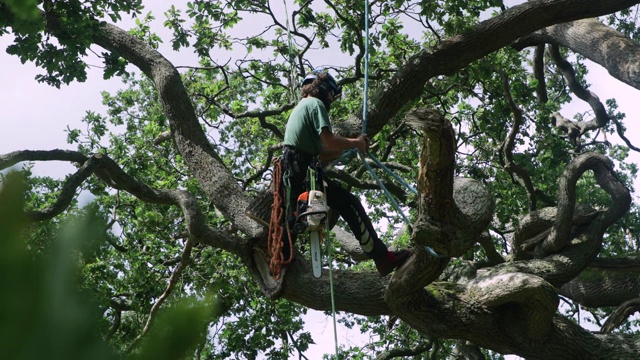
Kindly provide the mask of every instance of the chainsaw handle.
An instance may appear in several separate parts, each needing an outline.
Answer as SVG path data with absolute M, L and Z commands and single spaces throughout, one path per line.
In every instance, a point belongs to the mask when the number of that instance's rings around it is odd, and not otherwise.
M 327 215 L 327 211 L 310 211 L 302 213 L 296 217 L 296 221 L 300 220 L 300 218 L 305 217 L 311 215 L 322 214 Z

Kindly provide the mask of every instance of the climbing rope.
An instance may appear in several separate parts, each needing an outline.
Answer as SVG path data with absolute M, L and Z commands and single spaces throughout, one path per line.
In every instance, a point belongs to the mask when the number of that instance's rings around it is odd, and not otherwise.
M 373 154 L 369 153 L 368 152 L 368 156 L 381 168 L 412 192 L 415 196 L 416 195 L 418 194 L 417 190 L 402 178 L 396 174 L 376 158 Z
M 283 207 L 284 200 L 281 193 L 282 175 L 282 166 L 280 158 L 274 159 L 273 176 L 273 202 L 271 208 L 271 214 L 268 237 L 268 250 L 271 257 L 270 264 L 270 268 L 273 278 L 279 281 L 283 266 L 290 264 L 293 258 L 294 251 L 292 238 L 288 223 L 288 221 L 285 221 L 289 244 L 289 256 L 288 260 L 284 260 L 282 237 L 283 231 L 282 223 L 285 212 L 283 208 L 288 209 L 288 203 Z
M 286 18 L 287 39 L 288 43 L 288 51 L 290 67 L 290 79 L 289 77 L 290 91 L 291 95 L 294 100 L 297 99 L 297 92 L 295 91 L 296 85 L 296 74 L 294 61 L 293 48 L 293 42 L 290 27 L 289 18 L 289 14 L 287 6 L 287 1 L 283 0 L 284 7 Z
M 336 310 L 334 289 L 333 280 L 333 274 L 332 257 L 333 252 L 332 249 L 331 241 L 326 241 L 327 254 L 328 258 L 329 276 L 330 294 L 332 319 L 333 323 L 334 342 L 335 348 L 335 358 L 339 360 L 339 350 L 337 334 L 337 329 Z M 328 236 L 331 229 L 330 221 L 327 220 L 325 224 L 327 234 Z M 324 186 L 325 196 L 328 199 L 328 186 Z
M 368 156 L 381 168 L 390 175 L 400 182 L 416 195 L 418 193 L 414 188 L 383 164 L 369 152 L 366 154 L 362 154 L 358 149 L 357 151 L 358 155 L 369 172 L 376 181 L 392 204 L 394 208 L 402 217 L 409 227 L 411 224 L 409 220 L 404 214 L 397 202 L 393 197 L 373 170 L 371 166 L 367 163 L 364 155 Z M 368 1 L 365 0 L 364 27 L 365 25 L 365 49 L 364 64 L 365 68 L 364 73 L 363 96 L 362 129 L 360 134 L 366 134 L 368 122 L 368 100 L 369 66 L 369 12 Z
M 394 208 L 403 218 L 406 223 L 410 226 L 410 221 L 404 214 L 399 205 L 395 199 L 391 194 L 386 187 L 375 173 L 364 157 L 364 154 L 358 150 L 357 152 L 363 163 L 372 176 L 376 181 L 385 194 L 392 204 Z
M 364 74 L 363 99 L 363 118 L 362 129 L 361 133 L 366 135 L 367 123 L 368 92 L 369 74 L 369 9 L 368 0 L 364 0 L 365 6 L 364 14 L 365 40 L 364 38 L 365 46 L 365 50 L 364 63 L 365 67 Z
M 375 163 L 387 173 L 393 177 L 416 195 L 418 194 L 417 190 L 383 164 L 369 152 L 362 154 L 358 149 L 345 152 L 335 163 L 343 162 L 345 163 L 349 161 L 354 157 L 354 153 L 357 153 L 364 165 L 387 197 L 396 211 L 410 228 L 412 223 L 404 213 L 395 199 L 387 189 L 380 179 L 375 173 L 373 168 L 366 162 L 365 155 L 372 159 Z M 365 69 L 364 74 L 363 97 L 362 130 L 360 134 L 366 134 L 368 122 L 368 93 L 369 71 L 369 14 L 368 1 L 365 0 L 365 12 L 364 16 L 365 24 L 365 50 L 364 63 Z M 433 256 L 439 258 L 444 257 L 436 252 L 431 248 L 425 245 L 426 251 Z

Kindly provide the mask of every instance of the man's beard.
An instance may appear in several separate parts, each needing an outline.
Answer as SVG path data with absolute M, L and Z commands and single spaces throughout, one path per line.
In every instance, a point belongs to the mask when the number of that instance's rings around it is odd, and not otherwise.
M 331 102 L 330 102 L 325 98 L 323 99 L 322 100 L 322 101 L 325 107 L 327 112 L 331 111 L 330 110 L 331 104 Z

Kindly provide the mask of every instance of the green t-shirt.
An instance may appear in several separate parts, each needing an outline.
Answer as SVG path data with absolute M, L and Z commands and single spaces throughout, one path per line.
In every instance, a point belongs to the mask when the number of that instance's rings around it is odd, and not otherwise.
M 310 155 L 318 155 L 322 147 L 322 142 L 320 136 L 323 127 L 328 127 L 331 131 L 331 127 L 328 114 L 321 100 L 314 97 L 306 97 L 301 100 L 291 113 L 286 126 L 284 137 L 284 144 L 292 146 Z

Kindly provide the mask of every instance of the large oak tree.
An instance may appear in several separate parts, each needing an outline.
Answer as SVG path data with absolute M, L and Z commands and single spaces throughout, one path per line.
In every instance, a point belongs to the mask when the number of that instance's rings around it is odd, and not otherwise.
M 365 49 L 370 48 L 370 90 L 365 129 L 374 142 L 372 153 L 418 188 L 417 197 L 380 172 L 391 193 L 399 199 L 413 224 L 394 232 L 399 218 L 357 160 L 327 171 L 367 198 L 374 218 L 390 225 L 385 240 L 413 248 L 414 256 L 391 276 L 381 278 L 363 258 L 355 240 L 337 223 L 331 243 L 335 253 L 332 276 L 336 307 L 348 327 L 356 324 L 384 339 L 366 349 L 342 349 L 345 356 L 445 356 L 450 353 L 470 359 L 513 353 L 529 359 L 636 359 L 640 354 L 640 341 L 629 317 L 638 309 L 640 288 L 639 265 L 630 240 L 638 237 L 637 215 L 630 199 L 635 167 L 625 162 L 629 149 L 638 150 L 625 134 L 624 115 L 617 112 L 615 100 L 603 102 L 585 86 L 585 58 L 607 69 L 611 76 L 640 90 L 640 48 L 635 20 L 638 0 L 532 0 L 515 5 L 500 1 L 370 1 L 370 37 L 364 37 L 364 3 L 355 0 L 296 1 L 287 12 L 269 1 L 192 1 L 183 9 L 172 7 L 165 14 L 174 50 L 193 51 L 198 64 L 173 64 L 160 51 L 151 16 L 142 17 L 130 32 L 115 25 L 122 16 L 142 14 L 142 1 L 113 0 L 20 2 L 7 0 L 0 4 L 0 25 L 16 37 L 8 52 L 43 68 L 38 80 L 57 86 L 86 79 L 86 54 L 91 50 L 104 59 L 106 76 L 122 76 L 129 89 L 105 96 L 108 114 L 87 113 L 85 130 L 69 129 L 69 141 L 78 144 L 78 151 L 21 149 L 0 156 L 0 170 L 25 161 L 67 161 L 79 169 L 60 182 L 38 176 L 30 179 L 26 212 L 38 230 L 33 235 L 34 250 L 48 247 L 37 239 L 55 230 L 60 217 L 77 210 L 77 193 L 90 190 L 108 226 L 100 255 L 85 264 L 83 285 L 93 291 L 104 312 L 103 333 L 115 346 L 133 352 L 160 306 L 183 293 L 215 292 L 224 306 L 227 321 L 212 322 L 208 341 L 193 354 L 219 358 L 234 356 L 253 358 L 261 352 L 278 359 L 305 350 L 310 340 L 297 317 L 307 309 L 331 310 L 329 273 L 313 278 L 304 245 L 279 281 L 268 273 L 267 229 L 246 210 L 269 201 L 270 161 L 278 154 L 285 119 L 296 102 L 298 80 L 313 67 L 328 66 L 347 89 L 331 113 L 337 132 L 352 137 L 361 132 Z M 573 96 L 588 104 L 590 111 L 577 117 L 562 108 Z M 596 325 L 586 329 L 580 325 L 581 308 L 587 309 Z M 623 139 L 627 147 L 610 144 L 606 137 Z

